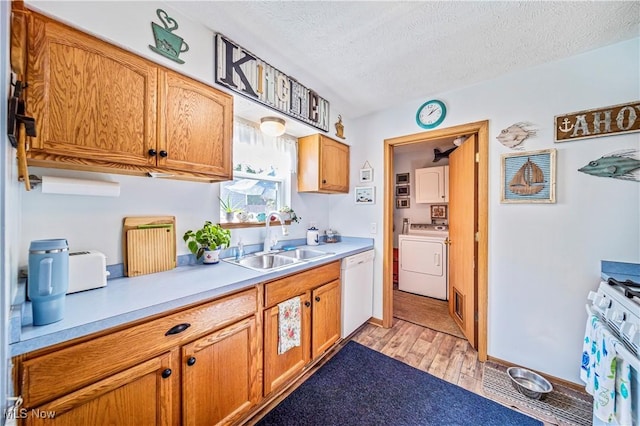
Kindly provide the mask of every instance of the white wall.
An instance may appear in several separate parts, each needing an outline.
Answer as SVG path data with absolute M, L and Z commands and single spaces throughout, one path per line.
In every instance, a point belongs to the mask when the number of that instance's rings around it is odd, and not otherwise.
M 490 120 L 489 181 L 489 261 L 488 352 L 490 356 L 533 368 L 557 377 L 578 383 L 584 325 L 586 318 L 584 307 L 588 292 L 598 287 L 601 259 L 631 262 L 640 262 L 640 183 L 586 175 L 576 170 L 591 160 L 624 148 L 640 148 L 640 133 L 612 136 L 554 144 L 553 117 L 564 113 L 612 105 L 640 99 L 640 39 L 634 39 L 563 60 L 514 73 L 470 87 L 420 98 L 386 111 L 356 120 L 353 125 L 357 141 L 352 152 L 352 165 L 358 165 L 367 160 L 375 170 L 374 177 L 377 193 L 382 194 L 383 139 L 421 132 L 415 121 L 415 110 L 428 98 L 439 98 L 447 104 L 448 115 L 440 128 L 486 119 Z M 538 135 L 525 141 L 526 150 L 557 148 L 557 204 L 500 204 L 500 155 L 511 151 L 494 139 L 503 129 L 519 121 L 530 121 L 539 127 Z M 381 223 L 383 215 L 380 199 L 372 206 L 358 206 L 358 215 L 347 214 L 355 209 L 350 199 L 341 201 L 330 215 L 339 227 L 351 229 L 354 236 L 368 236 L 367 222 Z M 374 315 L 382 317 L 382 259 L 376 258 Z M 379 253 L 382 249 L 382 239 L 378 233 L 375 244 Z

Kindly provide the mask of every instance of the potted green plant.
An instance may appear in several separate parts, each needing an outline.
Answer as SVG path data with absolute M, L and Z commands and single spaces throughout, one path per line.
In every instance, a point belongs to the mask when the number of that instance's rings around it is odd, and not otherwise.
M 203 227 L 195 231 L 191 230 L 186 231 L 183 238 L 189 249 L 196 257 L 197 260 L 204 256 L 204 263 L 210 264 L 213 263 L 218 263 L 221 249 L 228 247 L 230 243 L 230 231 L 221 227 L 220 224 L 214 224 L 210 221 L 205 221 Z
M 283 214 L 283 219 L 288 220 L 292 222 L 298 223 L 301 219 L 301 217 L 298 217 L 294 210 L 291 207 L 287 206 L 283 206 L 283 207 L 279 209 L 279 212 Z
M 237 206 L 232 204 L 230 197 L 230 195 L 227 195 L 227 197 L 226 201 L 219 197 L 220 203 L 222 209 L 225 213 L 226 217 L 226 221 L 229 222 L 233 221 L 234 213 L 240 210 Z

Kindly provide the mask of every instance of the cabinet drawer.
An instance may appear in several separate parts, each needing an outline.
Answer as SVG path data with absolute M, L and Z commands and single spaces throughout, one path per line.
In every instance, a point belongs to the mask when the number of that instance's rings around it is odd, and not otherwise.
M 228 325 L 240 319 L 254 314 L 257 310 L 257 290 L 253 288 L 244 292 L 226 297 L 192 308 L 74 345 L 22 362 L 21 375 L 21 393 L 24 399 L 25 407 L 33 407 L 80 388 L 105 377 L 123 370 L 128 367 L 204 334 Z M 166 334 L 170 329 L 182 324 L 190 324 L 184 331 L 173 334 Z
M 337 261 L 332 263 L 325 265 L 268 283 L 265 286 L 265 309 L 269 307 L 310 290 L 320 285 L 339 278 L 340 276 L 340 262 Z

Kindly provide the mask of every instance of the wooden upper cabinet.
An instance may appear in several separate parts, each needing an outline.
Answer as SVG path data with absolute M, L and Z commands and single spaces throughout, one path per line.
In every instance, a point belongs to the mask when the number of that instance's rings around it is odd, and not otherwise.
M 230 179 L 232 175 L 231 164 L 232 155 L 231 150 L 233 110 L 233 98 L 229 95 L 174 72 L 161 70 L 159 74 L 159 96 L 160 110 L 165 112 L 159 116 L 158 153 L 158 165 L 166 168 L 217 175 Z
M 28 28 L 27 114 L 35 117 L 37 136 L 30 139 L 27 155 L 29 165 L 76 169 L 100 172 L 145 175 L 150 172 L 163 172 L 178 178 L 213 181 L 232 179 L 233 97 L 208 85 L 162 67 L 132 53 L 34 12 L 30 12 Z
M 315 134 L 298 139 L 298 192 L 345 193 L 349 193 L 349 146 L 320 134 Z
M 82 164 L 84 159 L 136 165 L 152 165 L 156 162 L 147 152 L 156 145 L 157 83 L 157 68 L 145 60 L 107 43 L 36 14 L 31 14 L 28 45 L 27 104 L 28 112 L 36 118 L 37 136 L 30 141 L 29 158 L 42 159 L 49 155 L 56 155 L 76 158 Z

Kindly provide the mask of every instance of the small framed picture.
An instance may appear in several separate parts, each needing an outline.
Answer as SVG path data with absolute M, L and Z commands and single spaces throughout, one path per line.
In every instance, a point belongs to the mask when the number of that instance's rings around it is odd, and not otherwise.
M 535 151 L 504 154 L 501 157 L 501 203 L 556 203 L 555 194 L 556 180 L 555 176 L 556 166 L 556 149 L 547 149 Z
M 406 184 L 408 185 L 397 185 L 395 189 L 395 195 L 398 196 L 409 196 L 410 194 L 410 185 Z
M 360 169 L 360 173 L 359 177 L 360 182 L 364 183 L 368 183 L 373 182 L 373 169 L 371 168 L 362 168 L 364 169 Z
M 396 198 L 396 207 L 397 209 L 406 208 L 410 208 L 410 198 Z
M 409 184 L 410 182 L 410 173 L 398 173 L 400 174 L 396 174 L 396 184 Z
M 360 187 L 355 187 L 355 204 L 374 204 L 375 200 L 375 187 L 371 186 L 364 186 Z
M 447 205 L 431 205 L 431 218 L 434 219 L 446 219 L 447 217 Z

